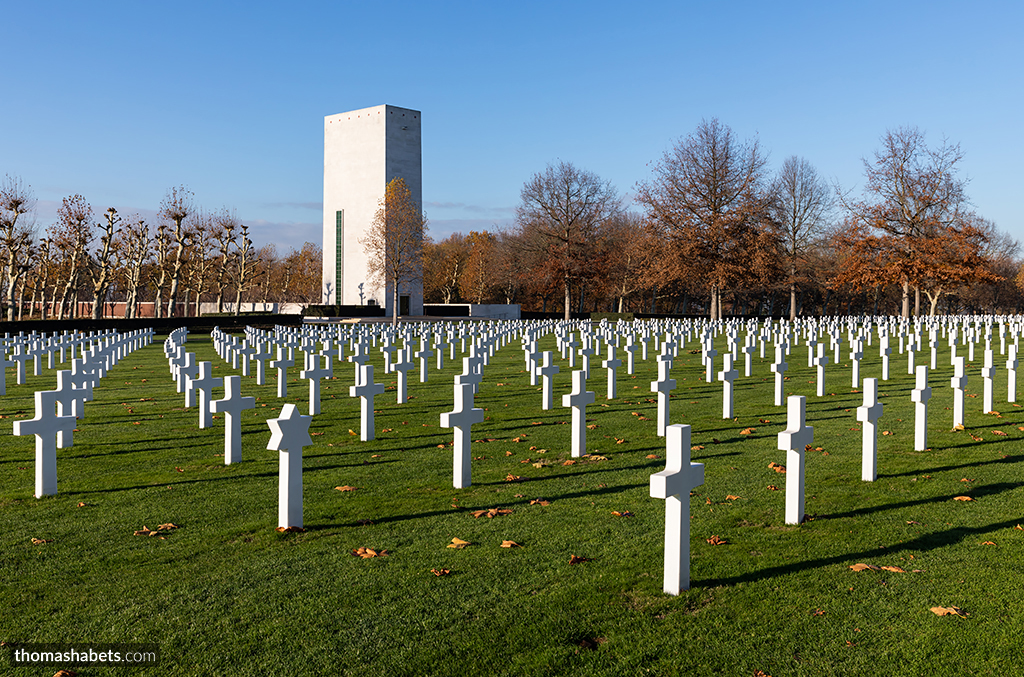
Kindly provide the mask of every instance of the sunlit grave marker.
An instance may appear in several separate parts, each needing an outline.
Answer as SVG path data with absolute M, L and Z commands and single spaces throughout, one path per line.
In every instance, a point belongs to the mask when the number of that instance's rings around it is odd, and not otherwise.
M 877 422 L 883 412 L 883 404 L 878 401 L 878 381 L 874 378 L 865 378 L 863 384 L 864 391 L 863 398 L 863 405 L 857 408 L 857 420 L 862 423 L 862 481 L 874 481 L 877 477 Z
M 704 464 L 690 462 L 691 444 L 691 431 L 689 425 L 675 424 L 666 428 L 666 470 L 651 476 L 650 497 L 666 500 L 666 510 L 663 591 L 672 595 L 678 595 L 680 591 L 689 589 L 690 573 L 690 524 L 689 495 L 691 490 L 704 483 Z
M 273 434 L 266 449 L 279 451 L 279 509 L 278 514 L 279 528 L 303 528 L 302 447 L 311 445 L 312 441 L 308 431 L 313 416 L 302 416 L 294 404 L 288 403 L 283 406 L 280 417 L 266 421 Z M 235 376 L 228 378 L 239 378 Z
M 241 462 L 241 413 L 245 410 L 255 408 L 255 397 L 241 397 L 241 378 L 238 374 L 224 377 L 225 398 L 210 402 L 210 408 L 213 413 L 223 413 L 225 418 L 225 465 Z
M 813 442 L 813 427 L 805 425 L 805 411 L 806 401 L 804 396 L 790 396 L 787 401 L 788 413 L 786 430 L 778 434 L 778 449 L 787 451 L 786 477 L 786 501 L 785 524 L 798 524 L 802 522 L 804 515 L 805 498 L 804 494 L 805 476 L 805 448 Z
M 586 452 L 586 406 L 595 402 L 596 397 L 594 392 L 585 390 L 586 386 L 585 374 L 582 370 L 572 371 L 572 391 L 568 394 L 563 395 L 562 400 L 563 407 L 571 407 L 572 411 L 571 428 L 571 457 L 579 457 Z
M 466 383 L 456 383 L 454 387 L 454 406 L 452 411 L 440 414 L 440 426 L 454 429 L 453 460 L 453 487 L 458 488 L 464 488 L 471 485 L 471 425 L 484 421 L 484 411 L 480 408 L 474 408 L 474 397 L 472 384 Z
M 385 387 L 382 383 L 373 383 L 374 376 L 373 371 L 375 367 L 371 364 L 360 365 L 360 374 L 356 385 L 350 386 L 350 397 L 360 397 L 361 412 L 360 417 L 361 428 L 360 437 L 361 441 L 370 441 L 375 439 L 374 420 L 374 397 L 384 393 Z
M 46 495 L 55 495 L 57 491 L 56 452 L 59 443 L 62 448 L 71 446 L 73 442 L 73 432 L 77 423 L 75 416 L 59 416 L 55 413 L 57 397 L 57 391 L 36 391 L 35 396 L 35 418 L 27 420 L 14 421 L 13 434 L 17 436 L 36 435 L 35 470 L 35 496 L 39 498 Z

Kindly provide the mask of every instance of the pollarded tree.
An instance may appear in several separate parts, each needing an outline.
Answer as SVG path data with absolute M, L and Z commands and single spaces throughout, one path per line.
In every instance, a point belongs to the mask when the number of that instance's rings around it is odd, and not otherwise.
M 0 185 L 0 250 L 5 258 L 5 265 L 7 321 L 14 320 L 14 307 L 15 293 L 20 270 L 32 241 L 31 229 L 26 224 L 27 215 L 31 213 L 35 203 L 29 187 L 18 178 L 7 175 Z
M 548 165 L 544 171 L 535 175 L 523 185 L 520 196 L 520 204 L 516 209 L 516 223 L 526 242 L 542 243 L 546 250 L 548 263 L 562 283 L 564 294 L 564 312 L 566 320 L 570 319 L 572 300 L 572 287 L 593 276 L 594 272 L 591 257 L 597 244 L 600 231 L 606 220 L 621 211 L 621 200 L 610 182 L 601 180 L 595 173 L 579 169 L 570 163 L 560 161 L 555 165 Z M 538 234 L 540 238 L 531 237 L 529 231 Z
M 772 190 L 775 199 L 772 205 L 774 220 L 780 231 L 780 237 L 788 278 L 790 297 L 790 321 L 796 320 L 797 312 L 797 287 L 805 278 L 801 271 L 806 267 L 806 257 L 811 247 L 823 237 L 829 226 L 836 200 L 834 191 L 806 159 L 791 156 L 787 158 L 775 179 Z
M 388 183 L 374 218 L 364 237 L 358 241 L 364 246 L 368 258 L 367 267 L 371 283 L 386 290 L 390 284 L 392 294 L 393 312 L 392 323 L 397 325 L 399 309 L 399 292 L 413 282 L 423 279 L 423 243 L 427 226 L 426 218 L 403 179 L 395 178 Z
M 234 259 L 236 263 L 235 271 L 233 271 L 236 291 L 234 314 L 239 316 L 242 295 L 253 287 L 257 278 L 258 266 L 258 253 L 248 235 L 248 225 L 240 225 L 239 240 L 236 244 L 237 250 Z
M 58 263 L 58 279 L 64 279 L 58 302 L 58 320 L 77 315 L 78 290 L 82 281 L 83 269 L 87 268 L 89 260 L 89 249 L 93 236 L 91 222 L 93 212 L 90 204 L 80 194 L 63 198 L 62 204 L 58 211 L 58 221 L 54 226 L 51 241 L 59 254 Z
M 151 255 L 150 248 L 151 238 L 149 226 L 144 220 L 136 214 L 129 218 L 120 236 L 115 241 L 115 251 L 118 261 L 117 269 L 120 271 L 125 292 L 125 318 L 137 318 L 139 293 L 142 286 L 144 268 Z
M 115 235 L 119 232 L 119 225 L 122 220 L 117 214 L 115 209 L 111 207 L 105 213 L 106 222 L 99 225 L 100 236 L 98 249 L 87 259 L 88 269 L 94 291 L 91 313 L 92 319 L 100 319 L 102 315 L 102 306 L 105 301 L 107 293 L 112 281 L 114 260 L 113 249 Z
M 214 234 L 213 239 L 217 252 L 217 263 L 214 281 L 214 289 L 216 293 L 216 313 L 222 313 L 224 297 L 231 280 L 230 270 L 233 254 L 232 249 L 235 243 L 235 234 L 240 222 L 233 212 L 224 207 L 214 218 Z
M 672 253 L 670 267 L 662 270 L 668 281 L 705 280 L 710 292 L 710 315 L 713 320 L 721 318 L 721 291 L 766 279 L 777 262 L 777 237 L 771 222 L 770 193 L 764 186 L 765 157 L 756 141 L 742 142 L 735 138 L 730 128 L 715 119 L 702 121 L 694 132 L 667 151 L 655 167 L 653 179 L 638 186 L 637 201 L 646 208 L 651 234 L 668 242 Z
M 210 274 L 216 263 L 212 253 L 212 245 L 217 233 L 217 227 L 212 216 L 203 210 L 198 210 L 194 219 L 191 231 L 191 244 L 186 269 L 187 285 L 194 297 L 194 312 L 196 317 L 200 316 L 202 294 L 207 292 L 210 285 Z
M 186 256 L 186 248 L 191 244 L 191 234 L 183 222 L 194 212 L 192 193 L 180 185 L 170 189 L 161 204 L 160 217 L 169 222 L 168 236 L 171 240 L 171 254 L 168 261 L 170 280 L 168 295 L 167 317 L 174 317 L 179 288 Z

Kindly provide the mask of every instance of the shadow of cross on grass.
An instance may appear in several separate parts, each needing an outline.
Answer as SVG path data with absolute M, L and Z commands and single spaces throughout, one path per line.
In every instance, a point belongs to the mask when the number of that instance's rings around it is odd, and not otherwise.
M 912 476 L 937 473 L 945 471 L 949 471 L 970 468 L 975 468 L 981 466 L 995 464 L 1009 464 L 1024 461 L 1024 455 L 1019 455 L 985 461 L 979 461 L 968 463 L 933 468 L 922 470 L 919 469 L 900 473 L 880 474 L 877 479 L 901 477 L 902 476 Z
M 866 560 L 877 557 L 880 552 L 877 548 L 870 549 L 753 571 L 735 577 L 699 580 L 691 579 L 691 589 L 698 587 L 712 588 L 754 582 L 796 572 Z M 1009 520 L 980 527 L 956 527 L 940 532 L 924 534 L 912 540 L 886 546 L 885 553 L 891 555 L 904 551 L 920 552 L 932 550 L 1003 529 L 1011 528 L 1021 521 L 1019 517 Z

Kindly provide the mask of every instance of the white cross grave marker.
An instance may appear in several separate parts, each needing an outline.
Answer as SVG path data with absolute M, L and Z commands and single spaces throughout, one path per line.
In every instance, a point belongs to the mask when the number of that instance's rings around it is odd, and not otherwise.
M 669 594 L 677 595 L 683 590 L 689 589 L 690 571 L 690 524 L 689 495 L 691 490 L 704 483 L 704 464 L 690 462 L 691 442 L 690 425 L 674 424 L 666 429 L 666 470 L 651 476 L 650 496 L 666 500 L 666 516 L 663 591 Z
M 223 378 L 212 376 L 212 363 L 208 361 L 199 362 L 197 378 L 189 378 L 188 385 L 189 391 L 198 391 L 199 429 L 205 429 L 212 426 L 212 414 L 210 405 L 213 388 L 223 387 Z
M 994 409 L 994 380 L 995 368 L 993 365 L 993 351 L 987 348 L 984 353 L 984 365 L 981 371 L 983 380 L 983 409 L 984 413 L 988 413 Z
M 212 413 L 223 413 L 225 418 L 225 465 L 241 462 L 241 415 L 242 411 L 255 408 L 255 397 L 241 397 L 241 378 L 238 374 L 223 377 L 224 382 L 225 398 L 210 402 L 210 408 Z
M 778 449 L 787 451 L 786 476 L 786 503 L 785 524 L 800 524 L 804 518 L 805 452 L 806 446 L 813 442 L 813 426 L 805 426 L 805 396 L 794 396 L 788 398 L 787 430 L 778 433 Z
M 18 436 L 35 435 L 35 498 L 57 494 L 56 451 L 59 437 L 64 448 L 73 443 L 73 432 L 77 423 L 74 416 L 56 416 L 55 411 L 57 391 L 37 391 L 34 396 L 35 402 L 35 415 L 33 419 L 15 421 L 13 425 L 13 435 Z
M 915 404 L 915 451 L 923 451 L 927 449 L 927 428 L 928 402 L 932 395 L 932 390 L 928 384 L 929 369 L 923 365 L 917 368 L 916 381 L 916 386 L 911 393 L 911 399 Z
M 542 410 L 550 410 L 553 408 L 553 375 L 560 372 L 560 366 L 552 364 L 553 353 L 549 351 L 542 352 L 542 362 L 541 366 L 537 367 L 537 373 L 541 376 L 542 394 Z
M 774 384 L 775 406 L 782 406 L 784 397 L 784 375 L 788 368 L 788 364 L 785 360 L 785 355 L 787 347 L 786 343 L 776 344 L 776 354 L 775 361 L 770 367 L 771 371 L 775 373 Z
M 572 391 L 562 396 L 562 407 L 571 407 L 572 411 L 571 428 L 571 457 L 579 457 L 586 452 L 586 406 L 595 402 L 596 398 L 595 393 L 591 391 L 586 391 L 586 382 L 585 373 L 581 370 L 572 371 Z
M 951 379 L 951 386 L 954 395 L 953 422 L 954 427 L 964 425 L 964 412 L 965 396 L 964 391 L 966 387 L 968 379 L 965 373 L 965 358 L 959 355 L 954 362 L 954 375 Z
M 454 406 L 452 411 L 440 414 L 440 426 L 454 429 L 453 462 L 453 487 L 458 488 L 464 488 L 471 485 L 471 425 L 484 421 L 484 411 L 480 408 L 474 408 L 474 397 L 472 384 L 467 383 L 454 385 Z
M 1009 346 L 1009 354 L 1005 364 L 1008 373 L 1007 402 L 1016 402 L 1016 395 L 1017 377 L 1016 373 L 1018 366 L 1017 347 L 1014 343 Z
M 658 380 L 651 383 L 651 391 L 658 393 L 657 414 L 657 432 L 658 436 L 665 436 L 665 432 L 668 425 L 669 417 L 670 392 L 676 388 L 677 381 L 669 378 L 670 368 L 670 362 L 666 361 L 658 361 Z
M 622 361 L 616 357 L 616 346 L 608 342 L 607 347 L 608 359 L 603 361 L 602 365 L 607 371 L 608 382 L 607 387 L 607 399 L 612 400 L 617 396 L 616 370 L 622 365 Z
M 350 386 L 350 397 L 361 397 L 361 430 L 360 437 L 361 441 L 370 441 L 375 439 L 374 420 L 374 397 L 384 393 L 385 389 L 383 384 L 373 382 L 373 372 L 374 368 L 372 364 L 359 365 L 361 372 L 356 385 Z
M 864 390 L 863 405 L 857 408 L 857 420 L 862 422 L 862 481 L 875 481 L 877 477 L 877 422 L 883 412 L 883 404 L 878 401 L 878 380 L 874 378 L 865 378 L 863 384 Z
M 738 371 L 733 368 L 733 357 L 731 353 L 727 352 L 723 358 L 723 370 L 718 373 L 718 380 L 723 383 L 723 419 L 731 419 L 733 416 L 733 382 L 738 376 Z

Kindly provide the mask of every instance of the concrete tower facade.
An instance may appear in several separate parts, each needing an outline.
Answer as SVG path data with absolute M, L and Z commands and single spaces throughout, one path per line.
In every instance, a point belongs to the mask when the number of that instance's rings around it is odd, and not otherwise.
M 417 204 L 422 210 L 421 115 L 419 111 L 387 105 L 383 105 L 324 117 L 323 303 L 346 305 L 367 305 L 371 300 L 385 307 L 388 315 L 392 314 L 392 297 L 390 281 L 386 288 L 372 288 L 367 269 L 368 257 L 360 240 L 371 225 L 388 182 L 395 178 L 403 178 Z M 423 290 L 421 280 L 400 291 L 400 315 L 423 315 Z

